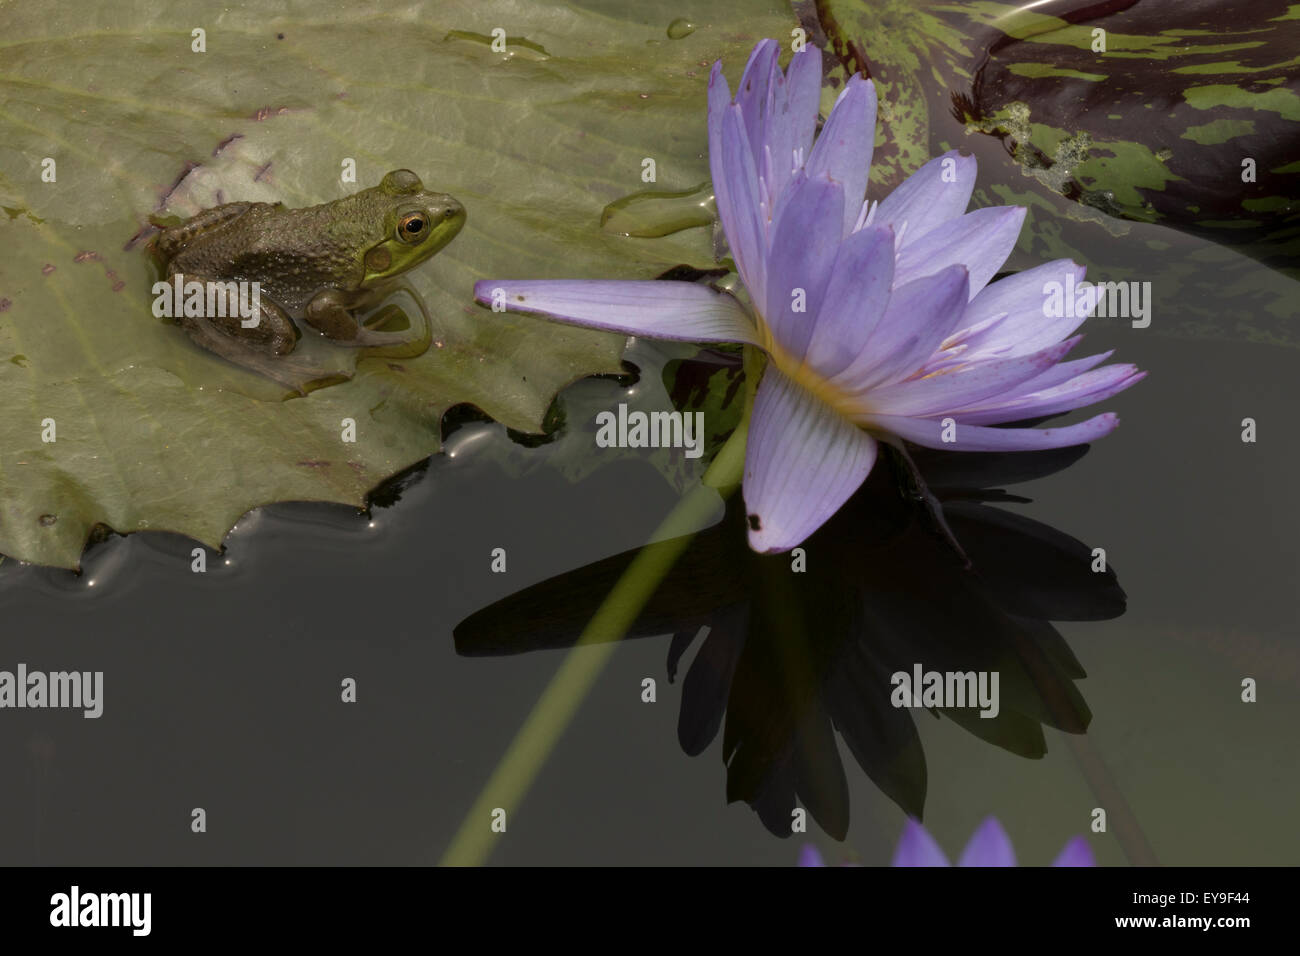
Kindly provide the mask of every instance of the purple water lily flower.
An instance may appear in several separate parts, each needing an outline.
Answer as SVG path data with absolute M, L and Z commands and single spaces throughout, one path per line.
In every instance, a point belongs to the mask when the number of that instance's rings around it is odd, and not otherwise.
M 769 358 L 754 399 L 743 482 L 751 547 L 761 552 L 783 552 L 798 545 L 840 508 L 872 470 L 881 440 L 968 451 L 1044 449 L 1083 443 L 1107 435 L 1119 422 L 1108 413 L 1066 427 L 1009 429 L 989 426 L 1061 413 L 1109 398 L 1144 377 L 1132 364 L 1097 368 L 1111 352 L 1063 363 L 1082 318 L 1069 314 L 1053 318 L 1044 307 L 1047 283 L 1082 280 L 1084 269 L 1068 260 L 1056 261 L 989 284 L 1015 245 L 1026 210 L 995 206 L 965 213 L 977 176 L 975 159 L 952 152 L 928 162 L 879 203 L 865 200 L 875 126 L 876 94 L 871 82 L 855 76 L 847 83 L 814 143 L 822 75 L 820 50 L 807 46 L 781 72 L 776 42 L 764 39 L 752 52 L 734 100 L 717 62 L 709 82 L 709 157 L 719 216 L 750 304 L 698 284 L 666 281 L 483 280 L 475 285 L 476 300 L 489 305 L 498 289 L 507 308 L 608 330 L 671 340 L 743 343 L 761 348 Z
M 1005 831 L 995 817 L 989 816 L 977 829 L 966 846 L 957 865 L 961 867 L 1013 867 L 1017 865 L 1013 847 Z M 895 852 L 891 865 L 895 867 L 946 867 L 952 865 L 934 839 L 920 822 L 909 818 Z M 1095 867 L 1095 859 L 1087 841 L 1082 837 L 1074 837 L 1068 841 L 1051 865 L 1055 867 Z M 822 856 L 815 846 L 805 845 L 800 851 L 798 867 L 816 867 L 825 866 Z
M 961 867 L 1013 867 L 1017 865 L 1014 850 L 1007 834 L 995 817 L 989 816 L 977 829 L 965 847 L 957 865 Z M 951 866 L 949 861 L 934 839 L 920 822 L 909 818 L 899 842 L 891 865 L 897 867 Z M 1065 846 L 1051 865 L 1055 867 L 1091 867 L 1096 865 L 1091 849 L 1083 837 L 1073 837 Z

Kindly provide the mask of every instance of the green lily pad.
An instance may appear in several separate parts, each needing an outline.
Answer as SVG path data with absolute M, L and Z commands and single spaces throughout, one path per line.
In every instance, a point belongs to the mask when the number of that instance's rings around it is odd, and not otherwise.
M 658 189 L 686 190 L 707 177 L 705 106 L 709 64 L 719 57 L 735 73 L 759 37 L 788 36 L 794 22 L 786 5 L 772 0 L 695 0 L 630 4 L 606 0 L 467 0 L 404 5 L 287 3 L 269 18 L 259 8 L 221 9 L 190 0 L 142 5 L 115 0 L 104 4 L 7 7 L 0 47 L 0 243 L 0 551 L 23 560 L 75 568 L 87 536 L 99 524 L 124 533 L 147 528 L 182 532 L 212 547 L 247 509 L 278 500 L 323 500 L 359 505 L 381 480 L 438 450 L 443 411 L 468 402 L 515 430 L 536 433 L 557 390 L 584 375 L 618 372 L 623 338 L 474 307 L 471 285 L 483 277 L 651 277 L 679 264 L 712 266 L 709 229 L 691 229 L 654 239 L 630 239 L 599 228 L 606 204 L 645 188 L 643 159 L 655 160 Z M 434 345 L 418 357 L 400 358 L 320 346 L 352 379 L 299 396 L 197 348 L 180 329 L 152 316 L 150 287 L 157 276 L 145 251 L 150 216 L 190 213 L 215 202 L 245 199 L 308 205 L 345 195 L 400 167 L 416 170 L 429 188 L 452 193 L 468 208 L 469 223 L 453 244 L 408 277 L 434 322 Z M 667 26 L 682 16 L 696 29 L 672 40 Z M 355 162 L 356 183 L 340 181 L 348 160 Z M 195 29 L 202 29 L 206 52 L 193 51 Z M 47 158 L 54 161 L 55 182 L 43 181 Z M 503 53 L 491 45 L 499 29 L 507 39 Z M 344 441 L 347 419 L 355 423 L 355 442 Z

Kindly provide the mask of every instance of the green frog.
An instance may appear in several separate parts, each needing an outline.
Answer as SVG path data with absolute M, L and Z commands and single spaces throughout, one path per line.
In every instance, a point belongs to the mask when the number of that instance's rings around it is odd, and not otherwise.
M 186 282 L 257 281 L 260 288 L 260 312 L 246 328 L 238 315 L 179 318 L 198 343 L 222 356 L 281 381 L 299 380 L 303 375 L 286 375 L 283 364 L 300 336 L 294 320 L 300 320 L 337 344 L 353 347 L 404 347 L 429 335 L 427 324 L 398 332 L 377 331 L 359 323 L 353 314 L 379 304 L 396 286 L 401 276 L 439 252 L 460 232 L 466 220 L 465 208 L 450 195 L 426 191 L 417 174 L 403 168 L 386 174 L 379 185 L 338 200 L 306 208 L 289 209 L 278 203 L 236 202 L 215 206 L 161 232 L 153 246 L 169 280 L 180 273 Z

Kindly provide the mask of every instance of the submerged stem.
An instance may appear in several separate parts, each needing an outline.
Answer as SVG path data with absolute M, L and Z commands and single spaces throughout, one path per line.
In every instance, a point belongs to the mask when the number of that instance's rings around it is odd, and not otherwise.
M 724 500 L 739 486 L 743 475 L 746 435 L 757 375 L 748 374 L 752 364 L 746 348 L 746 404 L 741 422 L 719 451 L 699 483 L 683 497 L 653 533 L 651 543 L 642 548 L 602 602 L 530 712 L 461 825 L 440 862 L 444 865 L 480 865 L 490 856 L 496 837 L 490 826 L 494 809 L 500 808 L 513 815 L 616 647 L 696 533 L 717 509 L 720 498 Z

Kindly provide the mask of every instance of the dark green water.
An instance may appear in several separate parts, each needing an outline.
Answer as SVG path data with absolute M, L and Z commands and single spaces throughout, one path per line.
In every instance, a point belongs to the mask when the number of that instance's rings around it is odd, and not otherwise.
M 9 710 L 0 715 L 0 863 L 436 863 L 565 652 L 529 649 L 554 622 L 519 614 L 499 635 L 516 654 L 458 655 L 452 629 L 467 616 L 530 585 L 642 544 L 677 497 L 649 463 L 626 457 L 600 464 L 575 482 L 553 463 L 563 442 L 589 442 L 591 408 L 614 407 L 628 395 L 620 383 L 601 379 L 569 390 L 570 437 L 537 449 L 512 444 L 498 425 L 466 424 L 390 506 L 361 517 L 345 508 L 284 504 L 246 516 L 206 575 L 190 573 L 189 541 L 160 534 L 115 538 L 93 548 L 81 577 L 4 562 L 0 574 L 5 666 L 104 671 L 104 717 L 86 721 L 79 712 Z M 1152 328 L 1091 319 L 1080 355 L 1111 347 L 1151 377 L 1105 406 L 1121 413 L 1123 426 L 1065 471 L 1006 488 L 1034 502 L 999 505 L 1105 551 L 1128 600 L 1122 617 L 1057 625 L 1088 677 L 1073 682 L 1093 715 L 1085 737 L 1044 729 L 1045 757 L 1019 757 L 944 720 L 915 714 L 926 770 L 924 820 L 951 854 L 990 812 L 1002 819 L 1024 863 L 1046 863 L 1070 835 L 1088 832 L 1093 807 L 1108 808 L 1109 832 L 1088 836 L 1102 864 L 1153 858 L 1166 864 L 1293 863 L 1300 851 L 1292 819 L 1298 774 L 1293 739 L 1300 708 L 1295 591 L 1300 518 L 1289 488 L 1297 466 L 1294 352 L 1274 346 L 1161 335 L 1161 316 L 1177 316 L 1181 292 L 1158 290 Z M 667 682 L 668 633 L 623 642 L 494 846 L 492 863 L 793 863 L 801 838 L 775 839 L 744 801 L 727 805 L 721 731 L 699 756 L 686 756 L 677 738 L 684 682 L 701 641 L 694 641 Z M 947 570 L 930 570 L 913 549 L 887 550 L 864 564 L 835 560 L 838 593 L 897 595 L 869 569 L 921 583 L 912 638 L 923 652 L 939 631 L 955 661 L 985 638 L 975 622 L 966 630 Z M 848 823 L 843 845 L 808 827 L 830 857 L 887 863 L 904 816 L 840 742 Z M 764 664 L 778 702 L 783 680 L 844 636 L 822 613 L 803 618 L 800 640 Z M 761 742 L 764 713 L 752 685 L 728 721 Z M 813 761 L 805 777 L 822 794 L 836 790 L 834 766 Z M 639 390 L 654 382 L 657 350 L 641 344 L 629 356 L 644 367 Z M 592 593 L 550 605 L 554 615 L 576 617 Z M 339 702 L 341 679 L 357 679 L 358 703 Z M 191 808 L 207 810 L 208 833 L 190 833 Z M 1240 702 L 1242 678 L 1258 680 L 1258 703 Z M 1258 421 L 1258 443 L 1239 440 L 1244 416 Z M 490 553 L 506 548 L 508 572 L 492 574 Z M 644 677 L 657 679 L 658 702 L 641 702 Z M 868 682 L 855 689 L 863 701 L 890 688 Z M 707 606 L 715 584 L 701 578 L 697 598 Z M 1132 267 L 1128 248 L 1117 242 L 1114 261 Z M 895 622 L 892 641 L 909 640 L 909 628 Z M 1261 282 L 1283 281 L 1255 265 Z

